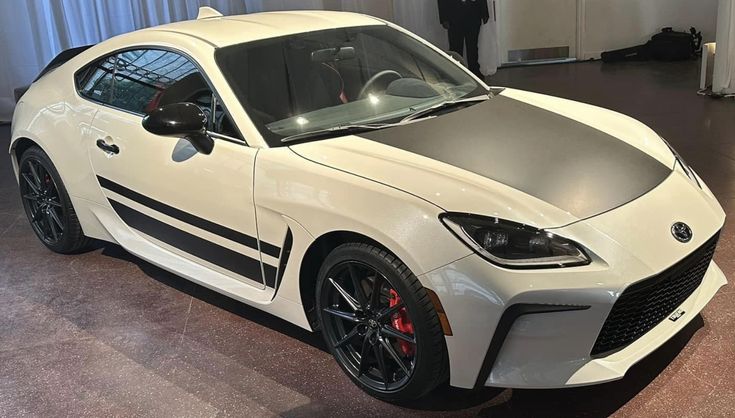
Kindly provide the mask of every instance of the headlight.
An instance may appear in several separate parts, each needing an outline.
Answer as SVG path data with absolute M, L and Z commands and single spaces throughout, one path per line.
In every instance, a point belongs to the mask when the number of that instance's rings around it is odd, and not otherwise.
M 685 161 L 671 145 L 665 139 L 661 137 L 662 140 L 667 146 L 673 154 L 676 161 L 682 168 L 682 169 L 689 178 L 696 183 L 700 190 L 702 187 L 696 175 L 691 168 Z
M 492 263 L 509 268 L 553 268 L 577 266 L 589 264 L 590 259 L 577 243 L 548 232 L 525 225 L 495 218 L 466 214 L 448 213 L 440 216 L 441 221 L 461 240 L 472 249 Z

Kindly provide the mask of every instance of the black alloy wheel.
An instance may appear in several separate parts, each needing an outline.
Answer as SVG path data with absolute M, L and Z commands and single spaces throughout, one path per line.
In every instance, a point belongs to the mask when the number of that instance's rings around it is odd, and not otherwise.
M 20 187 L 24 205 L 27 209 L 30 222 L 38 237 L 47 245 L 57 245 L 62 239 L 66 228 L 63 219 L 62 205 L 60 201 L 58 189 L 52 177 L 37 158 L 26 158 L 20 168 Z
M 336 249 L 328 258 L 320 273 L 318 288 L 318 301 L 320 324 L 327 344 L 340 365 L 357 384 L 369 393 L 380 398 L 393 401 L 415 399 L 437 386 L 446 377 L 444 364 L 446 351 L 438 318 L 428 297 L 417 304 L 416 293 L 426 295 L 418 280 L 392 255 L 366 244 L 347 244 Z M 415 286 L 406 286 L 409 280 Z M 370 260 L 371 256 L 378 260 Z
M 34 232 L 44 245 L 55 252 L 64 253 L 73 253 L 83 248 L 89 243 L 89 239 L 84 236 L 68 195 L 55 168 L 46 154 L 39 148 L 34 146 L 24 152 L 19 162 L 19 187 L 23 205 L 27 216 Z
M 325 321 L 329 325 L 325 330 L 333 343 L 333 347 L 354 376 L 368 386 L 378 390 L 390 391 L 401 387 L 410 378 L 415 365 L 415 351 L 416 339 L 413 334 L 394 328 L 394 322 L 408 315 L 405 305 L 396 294 L 394 289 L 380 272 L 365 264 L 354 261 L 346 261 L 334 267 L 330 272 L 327 279 L 330 285 L 325 294 L 328 305 L 321 310 L 329 316 Z

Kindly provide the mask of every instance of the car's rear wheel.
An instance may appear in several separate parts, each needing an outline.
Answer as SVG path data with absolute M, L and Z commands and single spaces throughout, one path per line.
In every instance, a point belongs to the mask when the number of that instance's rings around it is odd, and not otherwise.
M 55 167 L 45 152 L 36 146 L 32 146 L 23 153 L 19 162 L 19 187 L 24 209 L 34 232 L 44 245 L 53 251 L 66 254 L 78 252 L 88 246 L 90 240 L 84 236 L 82 229 L 65 188 Z
M 341 245 L 330 253 L 320 270 L 317 285 L 317 302 L 320 325 L 327 345 L 342 368 L 355 383 L 373 396 L 390 401 L 402 401 L 420 398 L 447 379 L 446 350 L 442 329 L 431 300 L 420 282 L 402 262 L 390 253 L 371 245 L 354 243 Z

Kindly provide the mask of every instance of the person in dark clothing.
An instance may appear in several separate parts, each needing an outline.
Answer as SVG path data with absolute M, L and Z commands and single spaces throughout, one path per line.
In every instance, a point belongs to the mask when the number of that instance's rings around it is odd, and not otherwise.
M 462 54 L 466 47 L 468 68 L 475 74 L 482 78 L 479 61 L 478 44 L 479 34 L 481 25 L 487 23 L 490 17 L 488 7 L 487 0 L 438 0 L 440 22 L 444 28 L 448 30 L 450 50 Z

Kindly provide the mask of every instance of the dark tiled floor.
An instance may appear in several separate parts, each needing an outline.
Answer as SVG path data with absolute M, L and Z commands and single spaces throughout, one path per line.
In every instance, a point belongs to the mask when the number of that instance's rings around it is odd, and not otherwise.
M 139 260 L 110 245 L 76 257 L 51 254 L 34 237 L 23 215 L 7 157 L 0 159 L 0 416 L 76 416 L 137 415 L 160 416 L 359 416 L 383 414 L 411 415 L 552 416 L 648 415 L 657 416 L 722 416 L 735 414 L 735 294 L 732 285 L 724 287 L 699 318 L 666 345 L 632 369 L 623 381 L 592 387 L 562 390 L 440 390 L 422 402 L 399 407 L 376 401 L 356 389 L 322 348 L 320 337 L 201 288 Z M 607 67 L 597 63 L 502 69 L 492 83 L 558 95 L 615 109 L 645 121 L 669 139 L 705 179 L 731 215 L 735 212 L 735 102 L 697 97 L 697 63 L 657 64 L 626 64 Z M 735 277 L 735 227 L 727 224 L 716 258 L 728 277 Z M 0 127 L 0 147 L 7 147 L 8 127 Z

